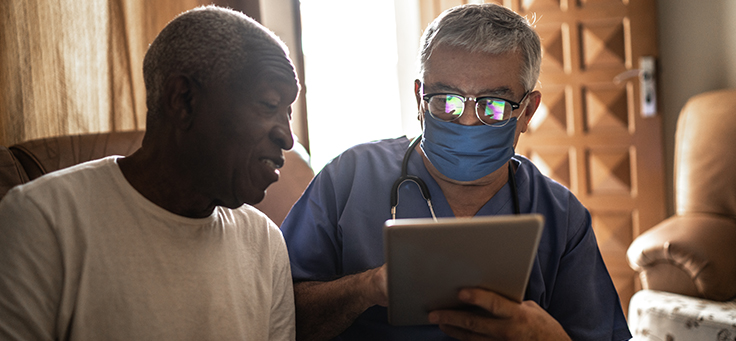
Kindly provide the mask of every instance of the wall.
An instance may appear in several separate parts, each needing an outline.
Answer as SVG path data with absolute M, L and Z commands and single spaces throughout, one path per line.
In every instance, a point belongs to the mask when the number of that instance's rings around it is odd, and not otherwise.
M 417 104 L 413 89 L 414 81 L 418 75 L 418 63 L 417 56 L 419 49 L 419 40 L 424 27 L 421 27 L 419 13 L 419 5 L 418 0 L 398 0 L 393 2 L 395 3 L 395 9 L 397 37 L 397 45 L 398 61 L 397 66 L 400 97 L 401 104 L 402 126 L 403 134 L 410 138 L 419 135 L 421 132 L 420 124 L 418 123 Z
M 657 0 L 660 63 L 659 68 L 659 108 L 663 118 L 663 130 L 665 154 L 668 207 L 668 214 L 674 214 L 673 164 L 674 158 L 674 135 L 679 112 L 687 100 L 692 96 L 706 91 L 736 87 L 736 11 L 736 1 L 728 0 L 709 0 L 705 1 L 685 0 Z

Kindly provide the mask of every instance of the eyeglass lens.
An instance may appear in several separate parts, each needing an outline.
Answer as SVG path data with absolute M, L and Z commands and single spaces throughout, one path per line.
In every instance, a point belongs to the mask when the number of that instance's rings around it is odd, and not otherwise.
M 446 121 L 451 121 L 456 119 L 461 116 L 464 110 L 464 98 L 456 95 L 446 94 L 448 95 L 440 95 L 432 96 L 429 101 L 429 110 L 432 115 L 439 119 Z M 477 100 L 475 108 L 479 118 L 485 123 L 492 124 L 509 119 L 513 110 L 510 103 L 501 99 L 485 98 Z

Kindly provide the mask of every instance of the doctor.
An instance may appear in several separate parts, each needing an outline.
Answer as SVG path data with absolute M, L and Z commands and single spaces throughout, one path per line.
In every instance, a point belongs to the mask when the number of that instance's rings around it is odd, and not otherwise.
M 298 339 L 384 340 L 500 339 L 591 340 L 621 340 L 631 338 L 615 289 L 597 247 L 589 213 L 569 190 L 541 174 L 529 160 L 514 153 L 514 148 L 540 103 L 541 93 L 535 89 L 541 62 L 540 39 L 527 20 L 500 5 L 463 5 L 444 12 L 428 26 L 421 39 L 420 74 L 414 85 L 423 135 L 414 143 L 405 137 L 357 145 L 336 158 L 318 174 L 282 224 L 290 256 L 295 294 Z M 459 291 L 459 299 L 491 313 L 481 315 L 456 311 L 433 311 L 428 317 L 435 325 L 397 328 L 387 323 L 386 276 L 383 255 L 382 225 L 394 213 L 396 218 L 451 217 L 512 214 L 516 213 L 543 213 L 546 223 L 523 304 L 515 303 L 486 290 L 469 288 Z M 370 100 L 357 103 L 382 108 L 380 90 L 360 89 Z M 398 204 L 393 212 L 390 201 L 394 196 Z M 428 194 L 423 194 L 416 182 L 424 185 Z M 416 181 L 401 181 L 407 174 Z M 391 187 L 399 179 L 396 194 Z

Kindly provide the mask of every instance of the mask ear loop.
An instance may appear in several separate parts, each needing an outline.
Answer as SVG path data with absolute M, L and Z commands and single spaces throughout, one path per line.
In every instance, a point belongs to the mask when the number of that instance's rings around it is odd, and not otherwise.
M 392 219 L 396 219 L 396 212 L 399 199 L 399 186 L 406 181 L 414 182 L 418 186 L 423 197 L 426 201 L 433 219 L 437 222 L 437 220 L 431 201 L 431 196 L 425 182 L 420 178 L 414 175 L 408 175 L 407 172 L 409 158 L 421 139 L 422 135 L 421 134 L 412 141 L 403 158 L 401 170 L 401 176 L 396 180 L 392 186 L 390 202 L 391 204 L 391 213 Z

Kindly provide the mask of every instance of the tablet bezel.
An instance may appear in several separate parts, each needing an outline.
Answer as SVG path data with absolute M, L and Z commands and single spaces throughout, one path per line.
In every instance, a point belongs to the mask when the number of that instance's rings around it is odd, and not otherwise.
M 388 308 L 389 322 L 393 325 L 416 325 L 429 324 L 427 317 L 430 311 L 438 309 L 468 309 L 457 298 L 457 292 L 464 287 L 481 287 L 498 293 L 514 301 L 522 302 L 544 226 L 544 217 L 539 214 L 518 215 L 488 216 L 468 218 L 440 218 L 436 221 L 429 218 L 387 220 L 384 225 L 384 251 L 387 268 L 387 273 L 389 304 Z

